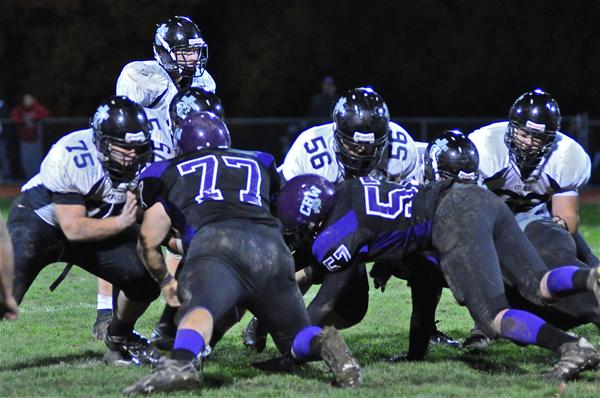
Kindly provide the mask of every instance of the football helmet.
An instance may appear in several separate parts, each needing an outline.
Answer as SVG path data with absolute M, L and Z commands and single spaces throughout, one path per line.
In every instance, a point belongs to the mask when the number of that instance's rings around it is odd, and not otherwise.
M 231 143 L 230 134 L 224 121 L 211 112 L 193 112 L 179 123 L 174 125 L 176 150 L 178 155 L 193 152 L 204 148 L 215 149 L 226 149 L 230 147 Z
M 200 76 L 204 73 L 204 69 L 208 59 L 208 47 L 199 28 L 193 21 L 186 17 L 180 16 L 176 16 L 164 22 L 157 25 L 153 46 L 155 58 L 162 67 L 168 72 L 176 73 L 182 77 L 189 78 Z
M 479 179 L 479 155 L 476 147 L 472 141 L 460 131 L 456 130 L 448 130 L 440 133 L 429 143 L 424 154 L 424 179 L 426 182 L 439 181 L 450 178 L 462 183 L 477 183 Z
M 520 173 L 523 180 L 534 176 L 534 169 L 540 171 L 545 161 L 551 153 L 557 132 L 560 128 L 561 116 L 557 102 L 547 93 L 539 89 L 520 95 L 509 110 L 509 124 L 505 133 L 504 139 L 509 151 L 510 161 Z
M 289 180 L 281 189 L 276 201 L 276 215 L 281 221 L 284 228 L 284 236 L 289 247 L 293 250 L 308 242 L 313 238 L 317 228 L 325 218 L 333 206 L 336 192 L 333 183 L 320 176 L 312 174 L 297 175 Z
M 381 159 L 387 147 L 389 132 L 389 112 L 387 106 L 381 97 L 372 89 L 368 87 L 359 87 L 351 90 L 344 96 L 339 99 L 333 110 L 334 136 L 336 147 L 336 154 L 338 161 L 342 166 L 347 178 L 365 175 L 375 167 Z
M 153 160 L 153 152 L 151 138 L 151 125 L 142 106 L 123 96 L 112 96 L 98 106 L 90 122 L 93 133 L 94 143 L 98 151 L 98 157 L 106 172 L 114 183 L 131 182 L 145 165 Z
M 211 112 L 223 120 L 224 118 L 224 111 L 219 97 L 213 92 L 197 87 L 191 87 L 180 91 L 172 98 L 169 108 L 169 114 L 171 122 L 175 125 L 180 123 L 182 121 L 192 112 L 202 112 L 206 111 Z

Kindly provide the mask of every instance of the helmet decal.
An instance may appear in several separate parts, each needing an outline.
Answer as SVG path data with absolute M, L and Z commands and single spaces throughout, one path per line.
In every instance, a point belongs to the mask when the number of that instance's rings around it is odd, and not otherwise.
M 299 210 L 300 213 L 306 216 L 310 216 L 314 213 L 315 214 L 319 214 L 321 210 L 322 206 L 321 200 L 318 195 L 323 191 L 314 185 L 313 185 L 304 193 L 304 197 L 301 203 Z

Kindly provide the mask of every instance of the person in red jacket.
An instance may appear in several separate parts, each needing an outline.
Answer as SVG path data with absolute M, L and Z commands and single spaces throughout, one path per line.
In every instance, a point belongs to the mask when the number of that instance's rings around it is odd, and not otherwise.
M 21 163 L 26 179 L 29 179 L 39 172 L 39 167 L 41 162 L 42 154 L 41 142 L 38 136 L 38 127 L 39 121 L 49 116 L 50 114 L 49 110 L 35 99 L 31 94 L 24 94 L 21 105 L 15 107 L 11 112 L 11 118 L 17 125 L 17 130 L 20 142 L 20 149 Z

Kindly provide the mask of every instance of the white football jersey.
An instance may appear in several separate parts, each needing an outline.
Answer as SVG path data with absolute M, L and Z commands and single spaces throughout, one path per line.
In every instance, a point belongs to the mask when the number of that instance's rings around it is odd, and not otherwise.
M 151 133 L 151 137 L 154 153 L 154 162 L 171 159 L 175 156 L 174 149 L 174 140 L 172 131 L 164 116 L 156 110 L 145 108 L 146 115 L 152 127 Z
M 42 162 L 39 174 L 33 177 L 21 188 L 26 201 L 43 220 L 52 226 L 58 226 L 54 210 L 52 194 L 78 194 L 84 197 L 88 217 L 97 218 L 105 218 L 119 212 L 126 200 L 126 194 L 129 184 L 123 183 L 116 188 L 106 174 L 102 165 L 98 159 L 98 153 L 93 141 L 93 129 L 86 129 L 71 133 L 63 137 L 56 143 L 52 147 Z
M 468 135 L 478 149 L 480 160 L 479 168 L 485 183 L 493 192 L 502 197 L 515 213 L 524 213 L 549 216 L 547 205 L 553 195 L 578 195 L 579 188 L 586 184 L 590 176 L 591 168 L 590 158 L 581 146 L 575 141 L 563 133 L 557 132 L 555 147 L 545 163 L 538 178 L 523 181 L 509 160 L 509 152 L 503 138 L 509 122 L 499 122 L 481 128 Z
M 127 64 L 121 72 L 117 80 L 116 89 L 116 94 L 126 96 L 145 107 L 153 109 L 163 114 L 166 120 L 169 120 L 168 112 L 169 104 L 178 91 L 177 87 L 168 74 L 160 65 L 156 60 L 148 60 L 146 61 L 134 61 Z M 194 77 L 190 86 L 203 88 L 212 92 L 216 91 L 216 83 L 208 72 L 205 69 L 201 76 Z
M 295 176 L 303 174 L 317 174 L 332 182 L 339 182 L 344 180 L 344 172 L 337 160 L 335 150 L 333 122 L 325 125 L 316 126 L 304 131 L 299 135 L 286 155 L 283 163 L 278 169 L 285 179 L 289 180 Z M 407 131 L 394 122 L 389 122 L 390 132 L 386 170 L 388 180 L 396 181 L 413 178 L 417 174 L 418 154 L 414 141 Z

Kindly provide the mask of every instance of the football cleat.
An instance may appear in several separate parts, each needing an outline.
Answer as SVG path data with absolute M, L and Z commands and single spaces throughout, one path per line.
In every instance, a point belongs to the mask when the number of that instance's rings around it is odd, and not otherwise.
M 106 334 L 105 343 L 109 350 L 104 356 L 104 360 L 107 364 L 115 366 L 123 366 L 127 364 L 131 364 L 140 365 L 144 364 L 155 365 L 157 364 L 161 356 L 160 352 L 146 339 L 133 331 L 129 334 L 124 336 Z
M 597 350 L 585 338 L 581 338 L 577 341 L 563 344 L 559 347 L 560 359 L 544 377 L 549 380 L 565 381 L 570 379 L 581 371 L 594 368 L 600 363 L 600 356 Z
M 470 334 L 464 341 L 462 345 L 463 348 L 474 350 L 482 350 L 486 349 L 489 345 L 491 341 L 483 332 L 476 328 L 473 328 L 470 333 Z
M 198 389 L 201 384 L 201 370 L 197 369 L 197 364 L 191 361 L 169 359 L 171 358 L 162 357 L 159 362 L 156 369 L 149 375 L 141 379 L 123 390 L 123 395 L 143 395 L 161 392 L 165 392 Z
M 95 322 L 93 326 L 92 333 L 93 337 L 98 340 L 104 340 L 107 333 L 108 327 L 112 319 L 113 315 L 113 311 L 110 309 L 103 309 L 97 311 L 97 316 Z
M 152 331 L 149 341 L 161 350 L 172 351 L 176 333 L 176 329 L 175 325 L 170 322 L 161 322 L 156 325 Z
M 454 339 L 442 332 L 437 329 L 431 337 L 429 341 L 429 346 L 435 345 L 446 346 L 454 348 L 461 348 L 461 344 L 460 341 Z
M 362 371 L 357 361 L 353 356 L 345 342 L 336 329 L 331 327 L 326 327 L 314 337 L 311 342 L 311 351 L 319 354 L 335 376 L 335 380 L 334 385 L 341 387 L 359 387 L 362 383 Z
M 252 349 L 258 352 L 258 353 L 262 353 L 266 347 L 267 335 L 259 334 L 259 320 L 254 316 L 250 321 L 246 327 L 242 332 L 243 344 L 247 347 Z

